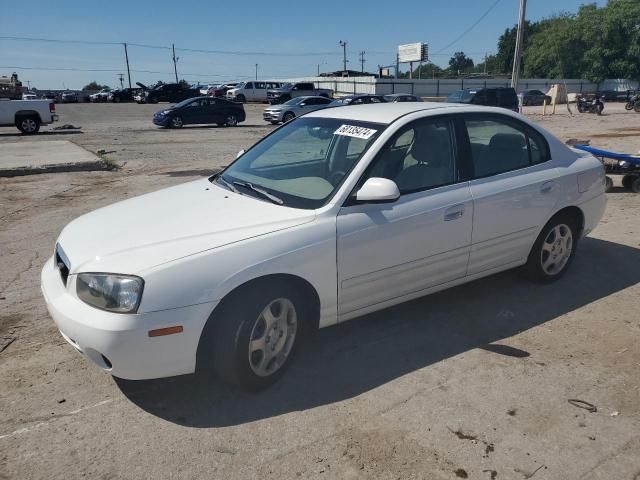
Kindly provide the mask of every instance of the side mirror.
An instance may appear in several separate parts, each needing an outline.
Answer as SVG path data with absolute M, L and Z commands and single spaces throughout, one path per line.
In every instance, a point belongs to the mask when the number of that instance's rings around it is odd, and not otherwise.
M 241 150 L 237 153 L 236 158 L 238 158 L 244 154 L 245 152 L 245 150 L 243 149 Z
M 388 203 L 396 201 L 400 196 L 400 192 L 395 182 L 385 178 L 373 177 L 368 179 L 360 189 L 356 193 L 355 200 L 360 203 Z

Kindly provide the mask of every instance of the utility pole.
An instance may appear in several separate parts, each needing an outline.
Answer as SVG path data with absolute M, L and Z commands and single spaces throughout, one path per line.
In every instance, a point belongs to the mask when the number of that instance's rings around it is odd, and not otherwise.
M 343 76 L 347 71 L 347 64 L 346 51 L 346 47 L 348 42 L 340 40 L 339 43 L 339 44 L 343 49 Z
M 173 43 L 172 46 L 172 51 L 173 53 L 172 58 L 174 66 L 175 80 L 177 84 L 178 82 L 177 65 L 176 65 L 179 58 L 180 57 L 176 58 L 175 53 L 175 47 Z
M 365 58 L 365 51 L 362 51 L 359 53 L 360 57 L 361 69 L 361 73 L 364 73 L 364 65 L 366 61 Z
M 125 88 L 123 86 L 124 75 L 121 73 L 117 74 L 118 77 L 121 85 L 121 88 Z
M 258 63 L 256 63 L 255 66 L 255 79 L 257 82 L 258 78 Z
M 517 32 L 516 43 L 512 75 L 511 85 L 515 90 L 517 87 L 519 78 L 523 39 L 526 5 L 526 0 L 520 0 L 519 17 Z
M 485 53 L 484 60 L 484 74 L 487 74 L 487 67 L 488 55 L 489 54 Z
M 132 87 L 131 83 L 131 79 L 129 63 L 127 47 L 127 43 L 123 43 L 124 47 L 125 55 L 127 69 L 129 88 L 131 88 Z

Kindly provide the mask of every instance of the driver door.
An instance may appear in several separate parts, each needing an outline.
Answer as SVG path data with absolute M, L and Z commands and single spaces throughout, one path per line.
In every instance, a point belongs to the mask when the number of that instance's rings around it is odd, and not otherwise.
M 379 204 L 347 202 L 341 209 L 337 218 L 337 247 L 339 320 L 343 321 L 400 301 L 426 294 L 428 290 L 465 277 L 470 252 L 473 212 L 473 204 L 467 177 L 459 163 L 454 121 L 447 116 L 419 119 L 400 129 L 381 150 L 361 179 L 356 190 L 370 177 L 384 177 L 395 181 L 402 195 L 396 202 Z

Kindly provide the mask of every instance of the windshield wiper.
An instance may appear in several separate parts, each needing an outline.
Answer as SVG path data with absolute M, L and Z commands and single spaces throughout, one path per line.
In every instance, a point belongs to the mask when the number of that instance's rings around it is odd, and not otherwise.
M 215 179 L 219 181 L 219 183 L 221 183 L 227 188 L 235 193 L 240 193 L 235 186 L 223 178 L 222 174 L 220 173 L 215 176 Z
M 279 205 L 283 205 L 284 201 L 278 197 L 260 188 L 255 186 L 251 182 L 246 182 L 234 181 L 233 184 L 239 186 L 246 188 L 260 195 L 264 198 L 274 203 Z

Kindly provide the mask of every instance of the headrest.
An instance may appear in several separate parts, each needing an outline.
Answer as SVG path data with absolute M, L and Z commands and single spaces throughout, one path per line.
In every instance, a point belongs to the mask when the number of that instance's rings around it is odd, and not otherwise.
M 523 135 L 519 134 L 513 134 L 499 133 L 492 136 L 489 145 L 491 149 L 508 149 L 515 150 L 522 149 L 525 145 L 525 139 Z

